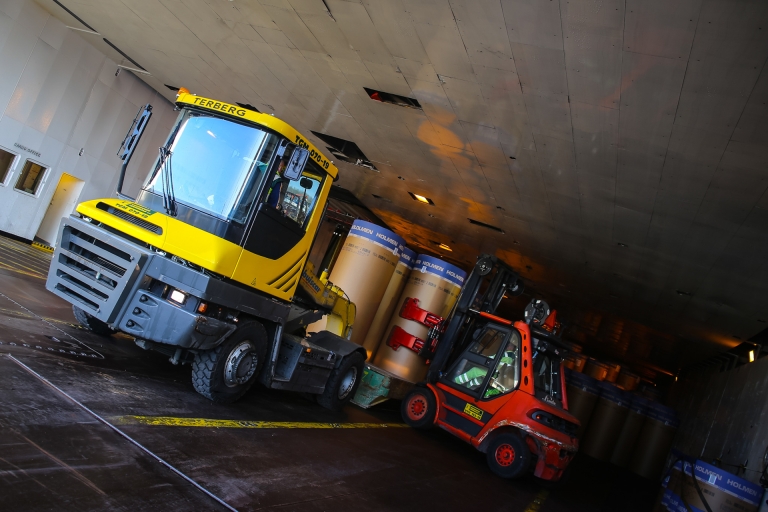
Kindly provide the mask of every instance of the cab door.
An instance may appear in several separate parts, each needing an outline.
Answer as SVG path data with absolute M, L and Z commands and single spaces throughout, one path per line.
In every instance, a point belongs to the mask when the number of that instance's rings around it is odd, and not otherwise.
M 467 440 L 478 435 L 504 401 L 496 398 L 507 394 L 517 388 L 520 378 L 519 353 L 520 335 L 514 328 L 500 324 L 488 323 L 475 330 L 472 341 L 467 348 L 456 360 L 438 382 L 437 386 L 441 404 L 438 422 L 440 426 Z
M 296 180 L 275 180 L 263 193 L 244 243 L 242 255 L 236 269 L 233 279 L 284 300 L 290 300 L 293 296 L 323 213 L 326 200 L 332 183 L 326 172 L 310 161 Z M 276 207 L 268 203 L 271 188 L 280 186 L 280 191 Z

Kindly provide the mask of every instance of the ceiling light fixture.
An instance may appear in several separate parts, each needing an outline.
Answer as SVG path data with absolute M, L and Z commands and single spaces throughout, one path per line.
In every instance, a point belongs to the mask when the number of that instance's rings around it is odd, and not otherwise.
M 411 197 L 415 200 L 422 203 L 427 204 L 434 206 L 435 203 L 431 199 L 419 194 L 416 194 L 412 192 L 408 192 Z
M 749 353 L 749 362 L 754 362 L 755 360 L 755 354 L 754 350 L 750 350 Z
M 443 243 L 440 243 L 438 246 L 439 248 L 447 251 L 452 252 L 452 249 L 447 245 Z

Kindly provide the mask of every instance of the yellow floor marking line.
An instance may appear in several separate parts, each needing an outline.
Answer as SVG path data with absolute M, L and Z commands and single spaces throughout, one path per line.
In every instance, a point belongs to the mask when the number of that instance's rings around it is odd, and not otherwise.
M 536 496 L 536 497 L 528 506 L 523 512 L 539 512 L 550 492 L 546 490 L 541 490 Z
M 36 267 L 32 270 L 43 270 L 45 273 L 50 265 L 50 259 L 42 260 L 37 260 L 29 254 L 24 252 L 12 250 L 5 250 L 4 248 L 0 248 L 0 255 L 4 259 L 8 260 L 8 263 L 18 264 L 21 266 L 29 265 L 32 267 Z
M 9 250 L 16 252 L 21 252 L 28 253 L 37 257 L 51 257 L 40 253 L 42 252 L 37 250 L 33 250 L 31 244 L 25 244 L 17 242 L 9 242 L 6 240 L 2 240 L 4 241 L 0 241 L 0 247 Z
M 45 280 L 47 276 L 41 274 L 28 272 L 24 271 L 18 269 L 3 263 L 4 262 L 0 262 L 0 268 L 13 272 L 29 276 L 36 278 Z
M 230 428 L 273 429 L 279 428 L 288 429 L 340 429 L 401 428 L 408 426 L 401 423 L 333 423 L 311 422 L 281 422 L 238 420 L 232 420 L 154 416 L 117 416 L 109 419 L 117 424 L 128 425 L 139 425 L 185 427 Z
M 6 239 L 0 239 L 0 247 L 10 250 L 14 252 L 24 254 L 41 261 L 50 260 L 50 255 L 44 253 L 53 252 L 54 248 L 34 242 L 30 245 Z

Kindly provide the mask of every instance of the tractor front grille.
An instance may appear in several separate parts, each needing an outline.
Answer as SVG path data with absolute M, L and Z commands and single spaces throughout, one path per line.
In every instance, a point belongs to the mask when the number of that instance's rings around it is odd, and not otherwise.
M 104 322 L 110 323 L 114 321 L 124 300 L 125 296 L 129 293 L 149 255 L 146 249 L 138 246 L 99 227 L 88 223 L 81 219 L 71 217 L 63 220 L 60 235 L 60 240 L 55 250 L 46 285 L 49 290 Z

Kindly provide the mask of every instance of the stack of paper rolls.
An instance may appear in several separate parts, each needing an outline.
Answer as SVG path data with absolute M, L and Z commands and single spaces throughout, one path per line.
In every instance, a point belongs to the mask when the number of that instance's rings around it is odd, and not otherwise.
M 387 344 L 393 328 L 398 325 L 408 333 L 422 339 L 426 339 L 429 328 L 417 322 L 400 318 L 400 311 L 406 298 L 415 298 L 419 300 L 419 307 L 434 314 L 444 318 L 449 314 L 457 299 L 467 274 L 454 265 L 421 253 L 417 257 L 405 287 L 399 299 L 373 359 L 374 365 L 401 378 L 414 383 L 424 379 L 427 369 L 426 360 L 411 349 L 401 346 L 395 350 Z

